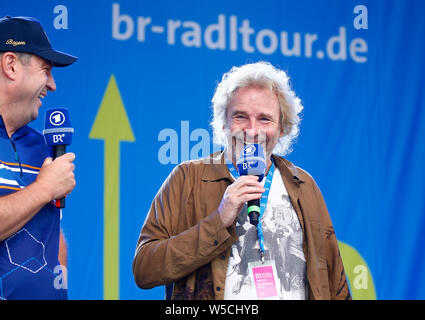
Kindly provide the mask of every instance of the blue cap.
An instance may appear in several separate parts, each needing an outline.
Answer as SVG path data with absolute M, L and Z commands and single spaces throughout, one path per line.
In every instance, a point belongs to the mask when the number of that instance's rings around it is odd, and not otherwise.
M 0 18 L 0 52 L 5 52 L 9 51 L 14 52 L 22 52 L 34 54 L 50 62 L 57 67 L 65 67 L 75 62 L 79 58 L 53 49 L 49 40 L 43 28 L 37 19 L 30 17 L 15 17 L 5 16 L 4 18 Z

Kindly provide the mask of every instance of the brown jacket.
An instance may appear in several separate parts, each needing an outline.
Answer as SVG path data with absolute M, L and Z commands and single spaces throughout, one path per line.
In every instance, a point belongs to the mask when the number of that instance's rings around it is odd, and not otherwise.
M 232 182 L 231 176 L 224 161 L 224 152 L 219 152 L 206 159 L 216 162 L 201 160 L 183 162 L 174 169 L 161 187 L 154 199 L 140 234 L 133 263 L 133 272 L 136 283 L 140 287 L 146 289 L 161 285 L 166 285 L 166 299 L 223 299 L 226 274 L 231 247 L 237 240 L 234 223 L 229 229 L 223 226 L 217 210 L 226 189 Z M 282 157 L 273 156 L 289 195 L 292 204 L 298 216 L 303 232 L 303 249 L 306 259 L 310 299 L 351 299 L 335 233 L 322 194 L 311 176 Z

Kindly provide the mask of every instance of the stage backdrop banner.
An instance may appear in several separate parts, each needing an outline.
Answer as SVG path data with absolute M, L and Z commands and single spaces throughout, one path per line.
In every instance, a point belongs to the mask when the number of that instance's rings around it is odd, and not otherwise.
M 32 16 L 40 19 L 54 47 L 80 57 L 75 64 L 66 68 L 53 68 L 58 91 L 48 94 L 32 127 L 42 131 L 45 109 L 57 107 L 69 108 L 75 132 L 72 145 L 68 149 L 76 154 L 76 188 L 68 198 L 63 212 L 62 225 L 68 246 L 68 283 L 63 282 L 63 274 L 57 270 L 56 286 L 68 286 L 70 299 L 164 299 L 164 286 L 144 291 L 135 286 L 131 268 L 138 237 L 153 198 L 166 177 L 179 162 L 206 156 L 218 148 L 212 143 L 211 118 L 211 100 L 216 85 L 232 66 L 264 60 L 286 71 L 290 77 L 292 86 L 304 105 L 300 134 L 288 159 L 306 170 L 314 177 L 324 196 L 333 222 L 354 299 L 425 299 L 425 258 L 423 253 L 425 217 L 425 89 L 425 1 L 401 0 L 340 0 L 184 1 L 88 1 L 76 0 L 48 1 L 21 0 L 1 2 L 0 11 L 1 16 Z M 0 282 L 8 275 L 0 275 Z

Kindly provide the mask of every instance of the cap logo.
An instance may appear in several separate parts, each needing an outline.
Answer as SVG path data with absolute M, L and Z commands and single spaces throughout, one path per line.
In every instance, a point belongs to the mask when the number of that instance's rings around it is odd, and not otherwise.
M 8 39 L 6 42 L 6 45 L 13 45 L 14 47 L 17 46 L 26 45 L 26 42 L 24 41 L 16 41 L 12 39 Z

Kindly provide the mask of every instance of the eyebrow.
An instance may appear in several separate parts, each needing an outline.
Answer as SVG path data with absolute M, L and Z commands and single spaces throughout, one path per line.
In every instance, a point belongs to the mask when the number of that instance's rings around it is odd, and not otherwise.
M 51 70 L 53 67 L 53 62 L 50 61 L 42 58 L 41 60 L 40 67 L 44 68 L 45 67 L 47 66 L 50 67 Z
M 231 116 L 239 115 L 239 114 L 243 115 L 247 115 L 247 112 L 239 110 L 236 110 L 232 112 Z M 273 118 L 271 114 L 262 112 L 258 114 L 258 116 L 263 117 Z
M 231 113 L 232 116 L 238 114 L 248 114 L 246 112 L 237 110 L 236 111 L 232 111 L 232 115 Z

